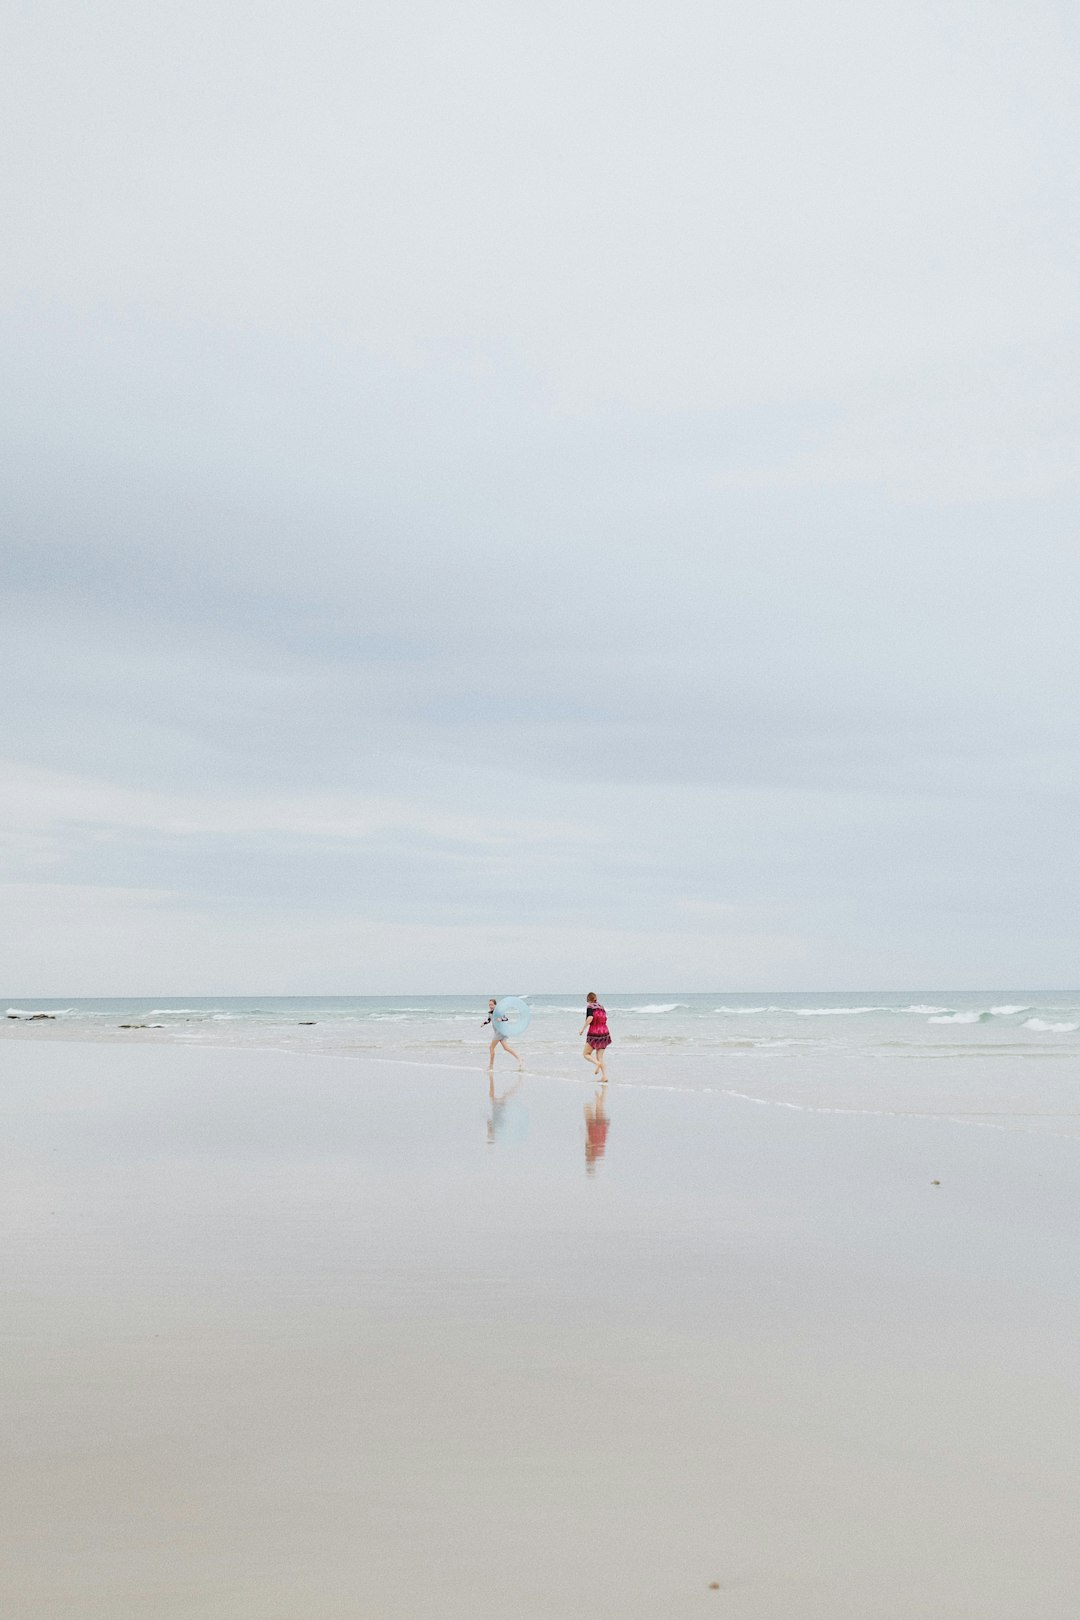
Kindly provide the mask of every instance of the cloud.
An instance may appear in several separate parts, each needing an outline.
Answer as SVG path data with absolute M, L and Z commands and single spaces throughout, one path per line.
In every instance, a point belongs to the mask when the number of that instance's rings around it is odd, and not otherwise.
M 796 12 L 782 1 L 711 12 L 688 0 L 660 9 L 647 0 L 613 9 L 603 0 L 528 18 L 481 2 L 448 11 L 430 2 L 359 13 L 337 1 L 227 18 L 199 3 L 154 24 L 125 0 L 110 0 L 89 16 L 70 4 L 15 20 L 17 73 L 7 87 L 8 141 L 16 174 L 10 279 L 84 310 L 115 299 L 197 324 L 335 338 L 423 366 L 434 354 L 465 350 L 532 372 L 565 401 L 668 410 L 837 390 L 913 358 L 930 359 L 1001 311 L 1042 307 L 1062 148 L 1076 137 L 1075 62 L 1051 8 L 965 3 L 945 13 L 924 1 L 891 14 L 836 0 Z
M 849 0 L 723 8 L 598 0 L 526 14 L 486 3 L 223 11 L 200 1 L 154 18 L 123 0 L 82 8 L 60 1 L 14 14 L 4 98 L 10 251 L 0 281 L 3 596 L 0 600 L 8 876 L 85 945 L 100 912 L 116 983 L 145 959 L 188 973 L 202 929 L 287 986 L 291 928 L 330 979 L 375 938 L 419 989 L 504 949 L 553 984 L 580 926 L 640 984 L 704 950 L 708 972 L 811 982 L 970 975 L 977 959 L 1000 979 L 1040 977 L 1069 897 L 1070 805 L 1078 788 L 1075 637 L 1076 237 L 1068 208 L 1077 138 L 1077 42 L 1057 8 L 997 3 L 869 11 Z M 436 977 L 411 977 L 407 949 Z
M 1074 328 L 1062 332 L 1052 348 L 1035 345 L 927 369 L 922 375 L 877 384 L 851 399 L 845 412 L 822 434 L 818 446 L 801 449 L 785 464 L 742 473 L 731 480 L 758 489 L 779 483 L 823 487 L 857 484 L 880 486 L 906 501 L 951 503 L 1038 500 L 1074 492 L 1080 479 L 1080 369 Z
M 220 994 L 369 994 L 426 993 L 433 983 L 481 994 L 497 982 L 528 992 L 540 974 L 545 985 L 575 988 L 602 964 L 607 982 L 630 988 L 644 972 L 643 984 L 661 984 L 669 971 L 680 985 L 754 980 L 755 973 L 774 974 L 778 960 L 797 974 L 810 968 L 805 942 L 749 934 L 590 928 L 574 934 L 544 924 L 507 924 L 479 929 L 470 923 L 393 923 L 367 917 L 277 916 L 185 908 L 163 893 L 64 885 L 1 885 L 0 898 L 21 946 L 16 950 L 9 932 L 0 943 L 0 971 L 18 1005 L 45 994 L 47 983 L 65 982 L 71 995 L 103 995 Z M 125 963 L 124 984 L 117 985 L 117 962 Z

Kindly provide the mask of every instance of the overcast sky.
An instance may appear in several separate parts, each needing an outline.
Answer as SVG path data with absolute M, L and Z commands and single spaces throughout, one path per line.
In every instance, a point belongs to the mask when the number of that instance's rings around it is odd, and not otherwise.
M 543 0 L 212 0 L 158 8 L 129 0 L 11 0 L 0 51 L 4 237 L 0 326 L 3 556 L 0 976 L 10 995 L 476 990 L 1010 987 L 1077 984 L 1080 377 L 1080 6 L 1073 0 Z

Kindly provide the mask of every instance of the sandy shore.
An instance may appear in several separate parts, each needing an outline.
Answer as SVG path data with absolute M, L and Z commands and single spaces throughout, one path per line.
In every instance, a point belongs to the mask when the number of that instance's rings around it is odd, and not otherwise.
M 740 1620 L 1067 1620 L 1076 1610 L 1080 1500 L 1077 1253 L 1080 1169 L 1076 1143 L 936 1122 L 805 1115 L 708 1096 L 611 1089 L 604 1151 L 587 1174 L 586 1086 L 531 1079 L 492 1118 L 484 1074 L 275 1054 L 21 1042 L 4 1045 L 1 1429 L 7 1454 L 0 1531 L 0 1616 L 32 1620 L 638 1620 L 701 1615 Z

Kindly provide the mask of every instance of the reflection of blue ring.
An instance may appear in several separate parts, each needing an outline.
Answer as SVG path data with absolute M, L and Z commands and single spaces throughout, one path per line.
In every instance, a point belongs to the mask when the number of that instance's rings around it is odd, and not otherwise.
M 531 1016 L 531 1009 L 523 998 L 514 996 L 500 998 L 495 1007 L 492 1016 L 492 1026 L 493 1036 L 497 1039 L 512 1039 L 522 1034 L 528 1027 Z

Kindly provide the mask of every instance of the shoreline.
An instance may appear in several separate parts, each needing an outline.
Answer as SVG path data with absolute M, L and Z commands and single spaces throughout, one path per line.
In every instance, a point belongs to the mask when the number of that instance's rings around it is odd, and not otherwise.
M 726 1099 L 742 1105 L 808 1115 L 925 1122 L 1080 1142 L 1080 1109 L 911 1105 L 891 1107 L 815 1100 L 747 1091 L 720 1073 L 691 1085 L 615 1072 L 609 1079 L 613 1089 Z M 140 1051 L 168 1049 L 192 1053 L 229 1053 L 378 1065 L 451 1074 L 487 1075 L 486 1042 L 462 1048 L 476 1053 L 475 1061 L 453 1062 L 442 1056 L 407 1056 L 378 1044 L 312 1048 L 251 1040 L 208 1039 L 188 1040 L 174 1028 L 160 1026 L 165 1031 L 116 1028 L 89 1034 L 84 1027 L 57 1023 L 54 1028 L 14 1021 L 9 1026 L 0 1025 L 0 1039 L 42 1048 L 84 1046 L 91 1051 L 111 1048 Z M 577 1071 L 577 1064 L 556 1069 L 525 1062 L 525 1078 L 587 1088 L 594 1083 L 591 1075 Z M 1044 1061 L 1069 1061 L 1067 1054 L 1036 1054 Z M 495 1068 L 499 1080 L 519 1072 L 511 1066 Z M 1071 1129 L 1056 1131 L 1050 1126 L 1062 1121 L 1071 1121 Z M 1024 1120 L 1047 1122 L 1040 1126 L 1023 1124 Z

